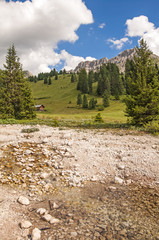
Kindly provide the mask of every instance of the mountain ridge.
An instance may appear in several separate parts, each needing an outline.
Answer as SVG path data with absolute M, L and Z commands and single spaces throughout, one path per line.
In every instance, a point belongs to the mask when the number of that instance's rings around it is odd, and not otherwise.
M 112 63 L 116 64 L 118 67 L 120 72 L 125 72 L 125 64 L 127 59 L 132 60 L 134 56 L 136 51 L 134 47 L 133 49 L 128 49 L 118 54 L 117 56 L 110 59 L 109 59 L 106 57 L 103 58 L 99 60 L 87 61 L 80 62 L 77 66 L 77 67 L 72 71 L 76 73 L 77 72 L 81 69 L 83 68 L 86 69 L 87 72 L 91 71 L 91 70 L 95 72 L 98 71 L 103 64 Z M 152 53 L 151 56 L 152 59 L 159 64 L 159 56 L 156 55 Z

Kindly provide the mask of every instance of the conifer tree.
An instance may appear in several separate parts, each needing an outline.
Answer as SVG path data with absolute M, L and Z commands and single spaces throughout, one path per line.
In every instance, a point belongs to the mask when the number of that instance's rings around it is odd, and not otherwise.
M 94 81 L 94 75 L 93 71 L 90 71 L 88 75 L 88 88 L 89 90 L 88 89 L 90 95 L 92 92 L 92 84 Z
M 82 103 L 82 97 L 80 92 L 77 97 L 77 105 L 79 105 L 79 107 Z
M 58 80 L 58 73 L 56 73 L 55 76 L 55 80 Z
M 88 93 L 88 84 L 87 73 L 85 69 L 81 69 L 79 73 L 79 80 L 77 86 L 77 90 L 79 90 L 83 93 Z
M 4 66 L 5 70 L 3 72 L 0 77 L 1 86 L 0 91 L 0 117 L 3 118 L 11 118 L 22 119 L 26 118 L 27 119 L 34 118 L 35 116 L 34 108 L 34 104 L 32 96 L 31 91 L 25 78 L 22 69 L 22 67 L 17 56 L 16 51 L 14 45 L 12 45 L 8 50 L 8 52 L 6 58 L 6 63 Z
M 44 79 L 44 84 L 48 84 L 48 80 L 46 76 Z
M 91 109 L 95 109 L 97 102 L 98 101 L 93 98 L 91 98 L 89 102 L 88 108 Z
M 108 107 L 110 105 L 109 100 L 109 94 L 107 90 L 106 89 L 103 95 L 103 105 L 104 107 Z
M 128 117 L 129 117 L 132 124 L 139 125 L 144 125 L 156 119 L 159 115 L 159 85 L 157 73 L 156 69 L 152 62 L 151 57 L 150 59 L 151 52 L 148 48 L 146 42 L 142 39 L 140 42 L 140 47 L 136 47 L 136 52 L 137 56 L 134 57 L 134 70 L 129 78 L 128 86 L 129 88 L 129 94 L 125 100 L 126 104 L 126 113 Z
M 88 100 L 86 95 L 83 96 L 83 100 L 82 107 L 84 108 L 88 108 Z
M 49 85 L 53 84 L 52 83 L 51 77 L 49 77 L 48 84 Z

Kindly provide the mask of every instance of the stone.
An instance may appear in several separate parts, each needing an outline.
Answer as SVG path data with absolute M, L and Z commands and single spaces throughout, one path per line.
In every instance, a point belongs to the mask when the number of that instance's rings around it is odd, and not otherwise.
M 40 177 L 43 179 L 47 179 L 45 178 L 49 177 L 49 174 L 45 172 L 43 172 Z
M 108 190 L 109 189 L 111 191 L 115 191 L 116 189 L 117 188 L 113 186 L 109 186 Z
M 39 208 L 37 211 L 38 214 L 42 215 L 46 213 L 48 211 L 44 208 Z
M 43 215 L 42 219 L 48 222 L 52 219 L 52 216 L 50 214 L 46 214 L 44 215 Z
M 77 237 L 78 233 L 77 235 L 77 232 L 71 232 L 71 237 L 74 237 L 72 238 Z
M 100 196 L 100 200 L 103 202 L 107 201 L 108 200 L 106 196 L 102 196 L 101 198 Z
M 129 185 L 133 182 L 131 181 L 133 180 L 129 179 L 127 181 L 126 179 L 126 184 Z
M 124 182 L 124 180 L 119 177 L 115 177 L 115 183 L 119 184 L 123 184 Z
M 29 205 L 30 203 L 29 199 L 25 197 L 21 196 L 20 196 L 17 201 L 21 204 L 24 205 Z
M 32 223 L 28 221 L 25 220 L 20 223 L 20 226 L 23 230 L 23 228 L 26 229 L 30 228 L 32 225 Z
M 117 166 L 119 170 L 124 170 L 125 169 L 125 165 L 121 164 L 117 165 Z
M 52 184 L 50 183 L 48 183 L 44 185 L 44 187 L 45 191 L 49 191 L 49 190 L 52 186 Z
M 49 222 L 51 223 L 49 224 L 53 224 L 58 223 L 61 221 L 59 219 L 52 217 Z
M 32 239 L 33 240 L 40 240 L 41 238 L 41 232 L 38 228 L 34 228 L 31 235 Z

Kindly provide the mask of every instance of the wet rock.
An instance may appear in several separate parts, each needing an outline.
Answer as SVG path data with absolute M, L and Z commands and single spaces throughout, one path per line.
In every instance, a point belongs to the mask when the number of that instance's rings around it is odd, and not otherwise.
M 29 199 L 25 197 L 21 196 L 20 196 L 17 201 L 19 201 L 17 202 L 23 205 L 29 205 L 30 203 Z

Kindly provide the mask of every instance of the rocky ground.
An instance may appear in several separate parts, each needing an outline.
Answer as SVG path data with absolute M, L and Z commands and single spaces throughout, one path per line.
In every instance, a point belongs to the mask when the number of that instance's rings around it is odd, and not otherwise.
M 54 128 L 43 126 L 35 126 L 40 130 L 36 132 L 26 133 L 33 127 L 18 125 L 0 125 L 0 132 L 0 240 L 25 240 L 29 239 L 36 240 L 40 239 L 44 240 L 65 239 L 96 239 L 119 240 L 129 239 L 150 240 L 159 239 L 159 138 L 157 137 L 136 132 L 120 130 L 78 130 Z

